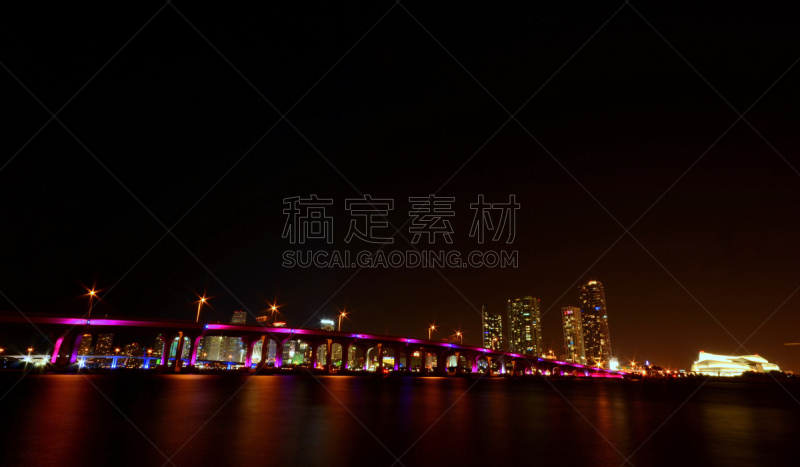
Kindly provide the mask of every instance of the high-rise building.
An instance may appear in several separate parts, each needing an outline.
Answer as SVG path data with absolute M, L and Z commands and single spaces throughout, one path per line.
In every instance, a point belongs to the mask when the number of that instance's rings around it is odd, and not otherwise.
M 114 333 L 110 333 L 108 334 L 99 334 L 95 348 L 94 355 L 115 355 L 113 344 Z
M 224 336 L 221 338 L 220 355 L 219 361 L 232 362 L 242 362 L 244 359 L 245 350 L 241 338 L 237 337 L 232 337 Z
M 534 297 L 526 296 L 512 300 L 508 300 L 509 332 L 509 340 L 511 352 L 538 357 L 542 356 L 541 314 L 540 309 L 540 300 Z
M 202 339 L 202 344 L 198 350 L 198 359 L 202 361 L 222 361 L 222 348 L 223 336 L 209 336 Z
M 151 356 L 154 357 L 161 357 L 163 350 L 164 341 L 162 340 L 164 339 L 162 335 L 159 335 L 156 339 L 153 346 L 153 351 Z
M 326 331 L 334 331 L 335 327 L 335 324 L 333 320 L 327 319 L 322 319 L 320 323 L 321 323 L 321 330 Z
M 181 359 L 186 359 L 190 357 L 191 349 L 191 340 L 187 337 L 183 337 L 183 346 L 181 352 Z M 179 343 L 179 338 L 175 337 L 171 343 L 170 346 L 169 356 L 171 357 L 176 356 Z
M 342 346 L 340 345 L 333 345 L 332 348 L 332 363 L 336 363 L 338 361 L 342 361 L 343 351 Z
M 562 308 L 562 320 L 564 340 L 564 357 L 567 362 L 582 364 L 586 364 L 586 356 L 584 344 L 584 336 L 583 331 L 581 309 L 577 307 L 568 306 Z
M 247 320 L 247 313 L 244 311 L 235 311 L 232 318 L 231 323 L 235 325 L 246 324 Z
M 597 281 L 590 281 L 579 287 L 579 298 L 581 302 L 581 310 L 585 352 L 587 364 L 601 366 L 608 369 L 611 358 L 611 347 L 605 296 L 602 283 Z
M 143 356 L 143 350 L 140 344 L 136 343 L 132 343 L 125 346 L 122 353 L 123 355 L 132 356 Z
M 497 314 L 491 314 L 489 311 L 488 306 L 484 305 L 482 306 L 483 326 L 483 347 L 497 351 L 502 350 L 503 343 L 502 332 L 502 322 L 501 315 Z
M 84 334 L 80 342 L 78 353 L 78 355 L 92 355 L 92 338 L 91 334 Z

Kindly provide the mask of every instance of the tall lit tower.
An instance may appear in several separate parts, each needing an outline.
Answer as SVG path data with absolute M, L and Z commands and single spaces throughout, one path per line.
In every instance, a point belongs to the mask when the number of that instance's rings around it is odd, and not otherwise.
M 581 309 L 576 307 L 562 307 L 562 322 L 564 338 L 564 357 L 567 362 L 582 364 L 586 364 L 586 356 L 584 344 L 584 336 L 582 322 Z
M 488 306 L 484 305 L 482 307 L 483 325 L 483 347 L 497 351 L 502 350 L 503 341 L 502 332 L 502 317 L 498 314 L 491 314 L 489 311 Z
M 247 320 L 247 312 L 243 311 L 234 311 L 233 318 L 232 316 L 231 324 L 237 325 L 240 324 L 246 324 Z
M 579 287 L 579 297 L 581 304 L 582 325 L 583 329 L 585 352 L 587 364 L 594 365 L 600 364 L 603 368 L 609 368 L 609 363 L 611 359 L 611 346 L 605 297 L 602 283 L 597 281 L 591 281 Z
M 527 296 L 513 300 L 508 300 L 509 333 L 511 352 L 539 357 L 543 356 L 542 345 L 541 323 L 540 300 L 534 297 Z

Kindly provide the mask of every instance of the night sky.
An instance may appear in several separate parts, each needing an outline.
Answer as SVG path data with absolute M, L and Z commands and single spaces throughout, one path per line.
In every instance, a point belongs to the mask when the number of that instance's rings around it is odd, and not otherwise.
M 202 320 L 228 322 L 235 309 L 257 313 L 276 299 L 284 319 L 294 326 L 334 317 L 338 307 L 352 312 L 346 330 L 426 337 L 428 323 L 435 322 L 444 335 L 461 328 L 467 344 L 480 345 L 481 304 L 505 315 L 506 300 L 532 294 L 542 300 L 545 345 L 561 351 L 560 307 L 578 304 L 578 283 L 596 279 L 605 285 L 613 353 L 623 364 L 634 357 L 687 371 L 700 350 L 724 354 L 748 349 L 787 369 L 800 370 L 800 348 L 783 346 L 800 340 L 800 283 L 798 239 L 800 190 L 798 117 L 800 39 L 797 8 L 731 3 L 620 6 L 619 2 L 514 6 L 376 2 L 366 5 L 295 3 L 293 8 L 218 4 L 207 8 L 181 1 L 158 12 L 163 3 L 33 5 L 1 16 L 0 114 L 2 121 L 0 176 L 2 258 L 0 310 L 78 314 L 87 311 L 85 287 L 94 284 L 106 294 L 92 315 L 195 319 L 197 292 L 213 296 Z M 417 245 L 420 249 L 518 249 L 520 268 L 432 270 L 284 268 L 280 256 L 288 249 L 376 250 L 374 245 L 344 242 L 349 220 L 344 202 L 363 193 L 396 201 L 388 220 L 398 227 L 409 219 L 409 196 L 454 196 L 453 244 Z M 283 237 L 283 198 L 313 195 L 333 199 L 334 243 L 292 245 Z M 514 244 L 478 243 L 468 235 L 478 194 L 495 203 L 515 194 L 520 205 Z M 408 224 L 385 250 L 410 250 Z M 36 99 L 54 112 L 69 104 L 38 133 L 51 116 Z

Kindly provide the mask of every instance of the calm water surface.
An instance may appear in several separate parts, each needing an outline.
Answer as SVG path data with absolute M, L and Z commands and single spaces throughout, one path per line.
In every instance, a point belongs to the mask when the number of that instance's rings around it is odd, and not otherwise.
M 800 436 L 800 405 L 776 383 L 722 383 L 662 385 L 611 380 L 563 380 L 550 383 L 540 380 L 440 378 L 380 378 L 347 376 L 269 375 L 29 375 L 20 380 L 21 373 L 2 373 L 0 381 L 0 447 L 0 464 L 40 466 L 164 465 L 169 457 L 174 465 L 330 465 L 334 466 L 449 465 L 621 465 L 630 454 L 632 465 L 797 465 L 796 443 Z M 786 385 L 787 390 L 800 400 L 800 386 Z

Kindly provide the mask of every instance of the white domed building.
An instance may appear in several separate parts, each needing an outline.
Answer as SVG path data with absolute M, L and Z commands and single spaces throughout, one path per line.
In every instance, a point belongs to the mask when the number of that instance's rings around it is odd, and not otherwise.
M 750 371 L 759 372 L 780 371 L 778 365 L 769 362 L 765 359 L 757 355 L 751 355 L 729 356 L 712 354 L 701 351 L 697 362 L 692 365 L 691 371 L 696 373 L 721 376 L 738 376 L 745 372 Z

